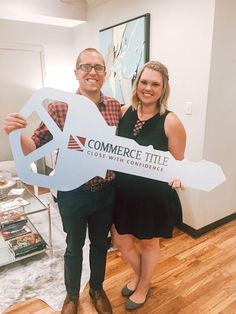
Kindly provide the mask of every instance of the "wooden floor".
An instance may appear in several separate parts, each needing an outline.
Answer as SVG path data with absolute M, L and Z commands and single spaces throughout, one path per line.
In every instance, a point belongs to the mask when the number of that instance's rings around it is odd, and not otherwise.
M 57 314 L 55 313 L 59 314 L 60 312 L 61 311 L 56 311 L 49 307 L 44 301 L 37 299 L 30 299 L 20 304 L 16 304 L 11 306 L 10 308 L 3 312 L 3 314 Z
M 185 314 L 236 314 L 236 221 L 233 221 L 197 239 L 193 238 L 182 232 L 176 229 L 174 239 L 161 239 L 161 247 L 162 257 L 152 282 L 152 295 L 147 301 L 144 307 L 131 313 L 148 314 L 174 314 L 178 313 Z M 123 286 L 132 276 L 131 271 L 127 264 L 123 262 L 119 252 L 115 251 L 108 254 L 107 270 L 105 284 L 105 289 L 111 301 L 114 314 L 122 314 L 129 313 L 124 308 L 125 298 L 121 296 L 120 290 Z M 88 295 L 88 287 L 87 285 L 80 299 L 80 303 L 78 313 L 83 314 L 96 314 Z M 25 309 L 24 312 L 7 310 L 7 314 L 44 314 L 59 313 L 44 308 L 44 312 L 38 312 L 31 307 L 35 304 L 31 302 Z

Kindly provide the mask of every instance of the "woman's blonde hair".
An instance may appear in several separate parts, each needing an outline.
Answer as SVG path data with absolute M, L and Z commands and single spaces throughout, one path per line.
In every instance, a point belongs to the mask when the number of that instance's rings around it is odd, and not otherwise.
M 138 74 L 136 79 L 133 85 L 132 94 L 132 104 L 133 108 L 137 110 L 137 108 L 140 103 L 140 101 L 137 95 L 137 87 L 140 80 L 142 74 L 145 69 L 151 69 L 151 70 L 159 72 L 162 76 L 163 82 L 163 89 L 162 94 L 157 103 L 157 105 L 160 111 L 160 115 L 164 114 L 167 109 L 167 102 L 170 92 L 170 91 L 168 69 L 161 63 L 157 61 L 150 61 L 146 63 Z

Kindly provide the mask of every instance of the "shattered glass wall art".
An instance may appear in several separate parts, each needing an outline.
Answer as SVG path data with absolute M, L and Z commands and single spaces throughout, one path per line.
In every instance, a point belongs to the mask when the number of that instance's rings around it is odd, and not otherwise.
M 137 17 L 119 24 L 117 24 L 99 31 L 100 35 L 100 51 L 103 55 L 105 60 L 107 74 L 105 83 L 103 87 L 103 93 L 117 99 L 122 104 L 130 104 L 131 99 L 132 85 L 139 71 L 142 67 L 149 59 L 149 48 L 150 26 L 150 15 L 148 12 L 147 14 Z

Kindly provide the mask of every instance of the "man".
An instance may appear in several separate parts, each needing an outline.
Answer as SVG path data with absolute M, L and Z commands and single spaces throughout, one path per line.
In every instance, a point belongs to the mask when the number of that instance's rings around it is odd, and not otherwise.
M 67 245 L 64 257 L 64 272 L 67 295 L 64 302 L 61 314 L 76 314 L 79 296 L 82 267 L 82 251 L 85 241 L 87 226 L 90 242 L 90 254 L 89 258 L 90 264 L 90 285 L 89 294 L 98 313 L 103 314 L 111 314 L 112 310 L 111 305 L 103 289 L 103 284 L 105 273 L 107 246 L 107 236 L 112 223 L 112 213 L 114 197 L 114 179 L 115 175 L 112 171 L 108 171 L 105 180 L 100 177 L 96 177 L 78 188 L 67 192 L 58 191 L 57 195 L 59 210 L 62 218 L 63 228 L 66 233 L 66 241 Z M 117 126 L 119 121 L 120 111 L 120 105 L 115 99 L 104 96 L 101 92 L 101 88 L 104 82 L 106 73 L 104 60 L 101 54 L 95 48 L 87 48 L 80 53 L 77 59 L 75 73 L 76 78 L 79 82 L 79 88 L 77 93 L 87 97 L 97 106 L 107 123 L 112 126 Z M 41 123 L 38 129 L 36 129 L 31 139 L 23 134 L 21 138 L 22 144 L 22 148 L 25 154 L 30 152 L 49 141 L 52 137 L 45 125 Z M 49 105 L 49 113 L 60 128 L 63 129 L 68 106 L 64 103 L 60 102 L 55 102 Z M 11 113 L 6 117 L 4 128 L 7 133 L 13 130 L 27 127 L 26 119 L 17 113 Z

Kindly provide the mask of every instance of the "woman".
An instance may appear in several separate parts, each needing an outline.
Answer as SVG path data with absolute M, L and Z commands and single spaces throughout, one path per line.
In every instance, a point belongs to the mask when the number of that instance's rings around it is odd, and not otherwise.
M 125 304 L 126 310 L 133 310 L 143 306 L 151 291 L 150 287 L 151 279 L 160 258 L 160 248 L 159 241 L 160 237 L 168 238 L 172 236 L 173 228 L 176 222 L 182 220 L 182 211 L 180 202 L 175 188 L 182 188 L 180 180 L 176 178 L 167 183 L 145 178 L 121 173 L 117 173 L 117 195 L 114 216 L 114 225 L 112 231 L 114 245 L 119 249 L 123 257 L 131 266 L 135 274 L 133 280 L 125 285 L 121 292 L 123 296 L 129 297 Z M 147 146 L 152 144 L 154 149 L 170 152 L 176 160 L 183 160 L 186 142 L 186 135 L 184 127 L 176 115 L 167 109 L 167 102 L 170 90 L 169 86 L 168 69 L 158 61 L 150 61 L 144 65 L 134 84 L 132 100 L 132 106 L 127 105 L 122 107 L 122 116 L 118 131 L 119 136 L 134 139 L 138 144 Z

